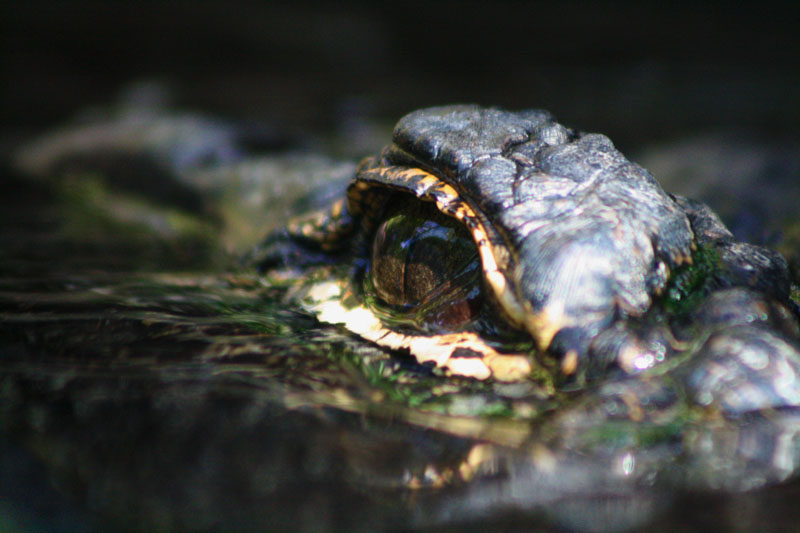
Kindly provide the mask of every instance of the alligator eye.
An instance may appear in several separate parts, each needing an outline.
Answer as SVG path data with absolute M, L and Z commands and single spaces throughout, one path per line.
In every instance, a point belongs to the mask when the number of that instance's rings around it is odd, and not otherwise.
M 453 331 L 464 327 L 476 318 L 480 307 L 480 262 L 476 246 L 468 232 L 456 220 L 441 213 L 429 202 L 403 201 L 389 211 L 385 219 L 378 227 L 373 238 L 369 271 L 364 288 L 369 299 L 371 295 L 382 317 L 399 322 L 412 322 L 416 327 L 431 331 Z

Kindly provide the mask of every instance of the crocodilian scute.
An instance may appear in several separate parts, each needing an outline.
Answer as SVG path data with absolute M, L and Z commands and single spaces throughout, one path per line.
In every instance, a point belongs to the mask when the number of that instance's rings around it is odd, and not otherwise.
M 691 258 L 693 233 L 685 213 L 645 169 L 627 160 L 604 135 L 576 133 L 553 121 L 545 111 L 512 112 L 468 106 L 459 106 L 419 110 L 401 119 L 394 132 L 394 144 L 386 149 L 379 165 L 409 165 L 430 169 L 453 186 L 487 229 L 490 245 L 502 275 L 488 282 L 511 320 L 528 330 L 542 349 L 584 356 L 594 335 L 617 319 L 642 314 L 650 307 L 653 295 L 665 286 L 670 270 Z
M 418 110 L 400 119 L 394 131 L 393 142 L 378 156 L 362 162 L 348 188 L 346 200 L 335 203 L 328 216 L 289 232 L 295 243 L 315 243 L 336 262 L 362 266 L 377 257 L 368 244 L 386 240 L 370 238 L 390 213 L 397 213 L 399 195 L 407 202 L 422 201 L 464 225 L 480 257 L 482 286 L 496 318 L 529 335 L 537 349 L 510 353 L 498 339 L 487 340 L 483 331 L 463 329 L 449 333 L 425 327 L 415 333 L 405 322 L 401 330 L 358 303 L 359 289 L 353 290 L 353 279 L 329 280 L 306 292 L 308 308 L 324 321 L 342 324 L 360 336 L 388 348 L 408 351 L 421 363 L 433 363 L 448 373 L 508 381 L 527 378 L 542 365 L 563 375 L 596 378 L 613 366 L 633 375 L 689 350 L 681 359 L 693 359 L 694 375 L 714 375 L 712 356 L 736 344 L 738 353 L 782 362 L 755 372 L 768 393 L 789 379 L 775 369 L 787 367 L 800 376 L 800 354 L 797 349 L 796 306 L 790 301 L 787 265 L 778 253 L 737 241 L 706 205 L 666 193 L 646 170 L 625 158 L 604 135 L 581 133 L 561 126 L 545 111 L 510 112 L 473 106 L 455 106 Z M 743 309 L 777 309 L 775 316 L 790 317 L 782 322 L 766 319 L 753 327 L 755 314 Z M 743 289 L 747 306 L 732 305 L 723 291 Z M 711 384 L 687 392 L 702 403 L 709 397 Z M 762 342 L 779 323 L 785 343 Z M 675 306 L 665 301 L 675 296 L 688 297 Z M 752 332 L 732 335 L 746 323 Z M 789 387 L 800 392 L 800 377 Z M 704 305 L 702 314 L 693 314 L 696 305 Z M 688 364 L 674 371 L 688 373 Z M 714 345 L 704 344 L 711 335 Z

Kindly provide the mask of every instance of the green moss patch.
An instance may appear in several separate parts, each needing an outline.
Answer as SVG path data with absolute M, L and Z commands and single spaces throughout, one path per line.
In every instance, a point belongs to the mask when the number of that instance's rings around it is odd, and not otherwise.
M 693 255 L 691 264 L 685 264 L 673 270 L 666 289 L 659 303 L 668 314 L 684 314 L 695 308 L 708 293 L 708 284 L 715 272 L 719 270 L 719 258 L 717 253 L 711 246 L 700 246 Z

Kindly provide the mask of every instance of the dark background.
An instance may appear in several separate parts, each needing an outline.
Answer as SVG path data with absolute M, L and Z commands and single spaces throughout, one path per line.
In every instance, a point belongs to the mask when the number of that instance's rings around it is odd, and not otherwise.
M 130 82 L 144 79 L 167 82 L 175 89 L 180 106 L 231 116 L 269 121 L 297 131 L 331 133 L 360 117 L 391 123 L 410 110 L 424 105 L 470 102 L 514 108 L 543 106 L 568 125 L 609 134 L 622 149 L 704 130 L 748 130 L 764 137 L 797 137 L 800 114 L 798 58 L 796 53 L 798 18 L 792 3 L 665 2 L 658 4 L 628 2 L 398 2 L 386 4 L 362 2 L 272 4 L 241 2 L 3 2 L 0 11 L 2 42 L 2 146 L 70 118 L 86 105 L 110 102 Z

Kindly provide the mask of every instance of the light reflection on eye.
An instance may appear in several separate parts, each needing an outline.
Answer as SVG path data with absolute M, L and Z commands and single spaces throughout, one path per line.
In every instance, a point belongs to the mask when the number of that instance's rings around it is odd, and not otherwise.
M 454 331 L 462 328 L 477 317 L 481 302 L 480 279 L 480 262 L 477 249 L 470 235 L 456 220 L 441 213 L 431 203 L 408 200 L 390 210 L 375 232 L 372 244 L 369 271 L 365 288 L 367 294 L 376 297 L 385 314 L 393 314 L 396 318 L 410 320 L 423 329 L 431 331 Z

